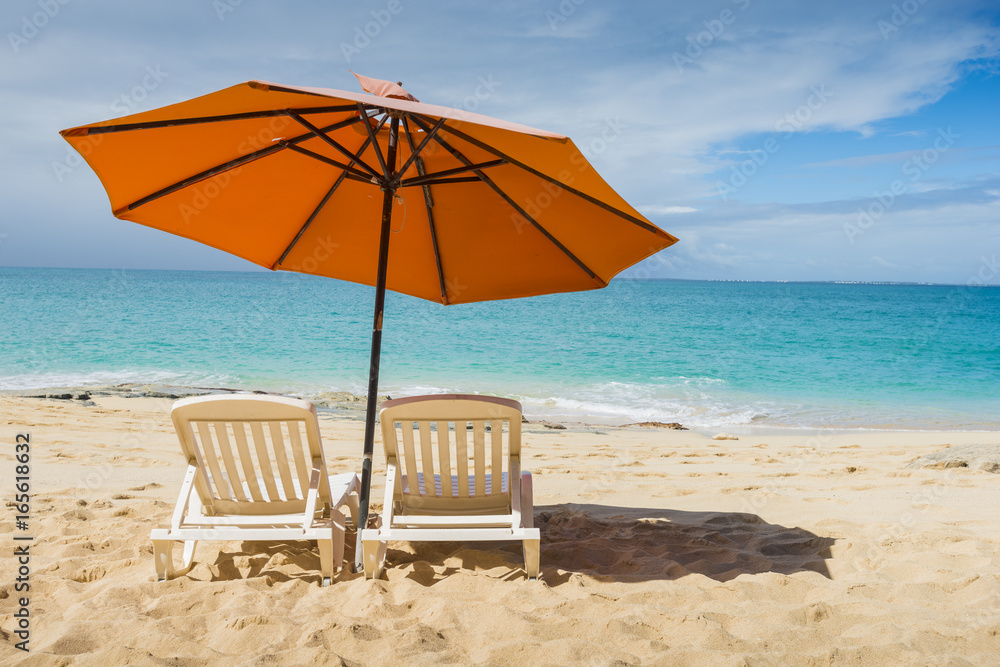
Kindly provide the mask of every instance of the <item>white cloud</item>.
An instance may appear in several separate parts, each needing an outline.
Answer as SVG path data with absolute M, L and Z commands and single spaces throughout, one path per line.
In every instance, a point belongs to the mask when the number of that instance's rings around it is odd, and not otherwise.
M 841 131 L 870 134 L 942 97 L 969 71 L 998 54 L 997 29 L 979 16 L 982 2 L 927 3 L 899 30 L 883 38 L 876 23 L 892 14 L 891 4 L 844 0 L 835 4 L 758 0 L 709 4 L 659 0 L 609 5 L 571 0 L 576 9 L 552 30 L 545 12 L 562 10 L 556 0 L 538 4 L 505 0 L 489 3 L 442 2 L 419 7 L 404 0 L 404 10 L 349 63 L 338 47 L 371 19 L 372 7 L 305 3 L 293 13 L 271 0 L 240 4 L 220 22 L 210 3 L 186 1 L 147 7 L 111 0 L 104 3 L 71 3 L 19 54 L 0 52 L 0 82 L 7 103 L 0 109 L 0 173 L 7 178 L 7 245 L 37 250 L 25 263 L 68 262 L 83 256 L 114 266 L 136 255 L 137 235 L 121 231 L 125 225 L 111 219 L 97 178 L 83 165 L 57 185 L 50 164 L 66 156 L 58 129 L 113 116 L 110 105 L 138 82 L 146 65 L 161 65 L 171 76 L 143 101 L 143 109 L 168 104 L 253 78 L 350 89 L 356 85 L 347 68 L 381 78 L 401 80 L 420 100 L 459 105 L 486 75 L 503 84 L 476 111 L 568 134 L 628 202 L 651 202 L 639 210 L 668 219 L 663 226 L 682 240 L 654 267 L 668 277 L 860 278 L 890 269 L 870 260 L 876 255 L 917 279 L 922 269 L 938 277 L 960 272 L 952 259 L 995 239 L 997 189 L 966 191 L 938 169 L 913 187 L 850 249 L 842 231 L 863 201 L 821 185 L 802 195 L 800 173 L 786 177 L 787 196 L 763 170 L 753 184 L 770 183 L 777 203 L 752 205 L 718 200 L 714 172 L 747 159 L 745 138 L 760 132 L 786 142 L 786 133 Z M 895 143 L 862 156 L 810 154 L 814 166 L 843 166 L 842 175 L 906 158 Z M 689 62 L 678 68 L 673 54 L 683 53 L 725 7 L 736 17 Z M 962 145 L 949 150 L 947 160 L 984 163 L 965 174 L 995 173 L 996 154 L 963 150 L 985 142 L 963 134 Z M 888 182 L 870 183 L 859 173 L 853 196 L 869 197 Z M 10 26 L 35 5 L 28 1 L 4 23 Z M 610 121 L 624 128 L 609 141 L 602 136 Z M 85 237 L 59 233 L 83 226 L 91 232 Z M 60 238 L 74 238 L 73 246 L 56 253 Z M 792 206 L 787 201 L 816 202 Z
M 646 56 L 630 63 L 596 58 L 587 64 L 591 71 L 581 77 L 551 79 L 552 70 L 543 67 L 537 74 L 560 102 L 523 109 L 521 119 L 530 125 L 558 128 L 582 144 L 598 130 L 601 118 L 621 117 L 628 129 L 595 162 L 615 180 L 615 172 L 627 173 L 638 191 L 658 191 L 674 199 L 690 197 L 692 185 L 716 170 L 743 158 L 732 150 L 731 143 L 751 133 L 787 133 L 823 130 L 851 131 L 870 136 L 879 121 L 904 116 L 940 99 L 977 59 L 996 57 L 999 51 L 994 27 L 974 21 L 966 7 L 923 5 L 919 16 L 886 41 L 876 28 L 877 21 L 892 13 L 890 8 L 849 1 L 827 10 L 812 6 L 808 9 L 784 7 L 784 3 L 758 4 L 737 16 L 721 38 L 710 44 L 692 64 L 678 70 L 672 54 L 684 52 L 685 36 L 704 29 L 701 22 L 714 18 L 706 6 L 703 17 L 664 29 L 659 50 L 654 52 L 646 34 L 630 34 L 631 43 Z M 567 105 L 575 110 L 571 118 L 565 115 Z
M 656 205 L 647 205 L 637 207 L 638 210 L 645 215 L 667 215 L 696 212 L 698 209 L 686 206 Z

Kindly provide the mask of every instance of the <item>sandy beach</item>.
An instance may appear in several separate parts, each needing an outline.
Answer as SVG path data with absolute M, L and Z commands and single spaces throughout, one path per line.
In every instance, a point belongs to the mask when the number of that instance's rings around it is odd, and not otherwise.
M 1000 432 L 780 431 L 736 432 L 737 440 L 713 440 L 710 432 L 639 428 L 525 425 L 524 466 L 535 474 L 535 520 L 542 534 L 542 581 L 525 580 L 518 544 L 391 544 L 385 579 L 369 581 L 344 569 L 329 588 L 319 587 L 319 554 L 307 543 L 201 543 L 190 575 L 165 583 L 155 583 L 149 531 L 168 522 L 185 469 L 168 416 L 171 398 L 96 396 L 81 400 L 0 396 L 4 500 L 13 498 L 15 437 L 30 432 L 32 493 L 28 531 L 17 530 L 11 501 L 0 523 L 6 540 L 0 566 L 0 664 L 108 665 L 421 664 L 756 665 L 991 665 L 1000 660 L 1000 476 L 946 455 L 932 467 L 911 466 L 918 458 L 963 446 L 1000 444 Z M 357 469 L 364 422 L 323 410 L 320 423 L 331 473 Z M 30 535 L 30 593 L 16 593 L 15 535 Z M 30 596 L 30 653 L 15 650 L 18 598 Z M 374 500 L 380 500 L 382 459 L 376 443 Z

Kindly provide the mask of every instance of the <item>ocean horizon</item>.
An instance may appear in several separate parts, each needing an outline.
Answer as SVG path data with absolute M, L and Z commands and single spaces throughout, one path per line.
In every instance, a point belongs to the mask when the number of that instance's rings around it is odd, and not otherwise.
M 396 396 L 441 392 L 497 394 L 521 400 L 527 418 L 613 424 L 646 421 L 677 422 L 700 429 L 794 428 L 1000 430 L 1000 287 L 910 283 L 645 280 L 619 278 L 600 290 L 447 307 L 391 292 L 386 301 L 380 393 Z M 310 397 L 333 391 L 366 392 L 374 288 L 329 279 L 282 272 L 123 270 L 2 267 L 0 271 L 0 311 L 6 324 L 1 334 L 0 390 L 130 383 L 272 391 Z

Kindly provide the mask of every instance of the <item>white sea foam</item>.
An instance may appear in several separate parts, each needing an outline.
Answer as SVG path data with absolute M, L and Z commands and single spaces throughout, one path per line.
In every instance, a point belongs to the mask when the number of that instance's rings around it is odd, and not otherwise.
M 722 398 L 717 392 L 726 382 L 713 378 L 682 378 L 669 383 L 645 384 L 621 382 L 606 382 L 578 386 L 562 385 L 538 386 L 526 391 L 515 382 L 505 386 L 492 386 L 483 391 L 464 386 L 418 384 L 384 387 L 379 391 L 394 396 L 457 393 L 490 393 L 509 397 L 521 402 L 527 420 L 580 422 L 613 425 L 645 421 L 678 422 L 690 427 L 747 426 L 774 422 L 769 416 L 781 414 L 780 407 L 759 402 L 743 402 Z
M 110 371 L 57 373 L 53 372 L 32 373 L 20 375 L 0 377 L 0 390 L 12 390 L 16 391 L 48 388 L 130 384 L 138 385 L 151 384 L 159 384 L 181 386 L 229 386 L 239 384 L 233 375 L 215 374 L 196 375 L 169 371 L 155 370 L 108 370 Z
M 808 428 L 832 427 L 865 429 L 876 428 L 938 428 L 950 430 L 958 426 L 947 421 L 947 411 L 941 411 L 940 421 L 928 423 L 927 418 L 935 415 L 903 410 L 859 410 L 843 404 L 811 405 L 788 400 L 766 400 L 730 390 L 724 380 L 707 377 L 659 377 L 655 383 L 605 382 L 577 385 L 565 383 L 534 383 L 527 389 L 517 380 L 495 383 L 472 382 L 468 385 L 415 383 L 380 386 L 380 393 L 395 397 L 416 395 L 468 393 L 505 396 L 520 401 L 527 420 L 616 425 L 645 421 L 678 422 L 690 428 L 716 429 L 725 427 Z M 25 390 L 96 385 L 156 384 L 180 387 L 220 387 L 249 390 L 255 389 L 315 398 L 325 393 L 344 391 L 363 396 L 367 387 L 355 382 L 332 384 L 271 378 L 247 378 L 234 375 L 151 370 L 124 369 L 89 373 L 37 373 L 0 377 L 0 390 Z M 973 421 L 962 424 L 962 428 L 992 430 L 996 426 L 990 422 Z

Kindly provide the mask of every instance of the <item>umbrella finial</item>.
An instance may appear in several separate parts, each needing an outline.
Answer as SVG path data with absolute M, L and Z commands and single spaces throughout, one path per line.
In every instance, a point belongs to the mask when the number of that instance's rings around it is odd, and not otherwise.
M 372 94 L 384 97 L 406 100 L 416 102 L 420 102 L 415 97 L 401 87 L 401 82 L 393 83 L 391 81 L 381 80 L 368 77 L 352 72 L 350 72 L 356 76 L 363 90 Z

